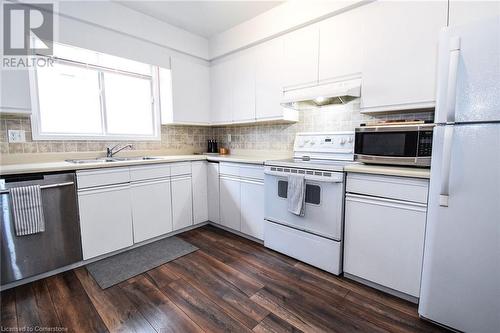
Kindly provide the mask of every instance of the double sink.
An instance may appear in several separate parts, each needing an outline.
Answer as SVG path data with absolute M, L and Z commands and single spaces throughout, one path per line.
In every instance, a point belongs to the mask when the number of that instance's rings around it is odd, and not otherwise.
M 67 162 L 77 164 L 98 163 L 110 163 L 114 162 L 133 161 L 159 160 L 162 158 L 160 157 L 141 156 L 137 157 L 106 157 L 91 159 L 72 159 L 64 160 Z

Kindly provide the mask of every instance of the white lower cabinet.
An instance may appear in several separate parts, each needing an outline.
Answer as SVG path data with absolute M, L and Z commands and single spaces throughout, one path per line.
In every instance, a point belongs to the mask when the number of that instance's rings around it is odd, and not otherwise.
M 141 242 L 167 233 L 173 230 L 172 222 L 171 199 L 170 179 L 165 179 L 155 180 L 133 183 L 131 184 L 132 202 L 132 208 L 134 243 Z
M 173 230 L 178 230 L 182 228 L 187 227 L 193 224 L 192 203 L 193 205 L 192 194 L 191 175 L 183 175 L 181 176 L 172 176 L 171 181 L 172 205 Z
M 240 206 L 240 183 L 238 178 L 234 178 L 226 176 L 220 176 L 220 223 L 225 226 L 232 229 L 240 231 L 241 227 Z
M 344 271 L 349 274 L 374 283 L 385 288 L 417 298 L 419 297 L 421 270 L 422 266 L 427 204 L 421 202 L 393 199 L 392 192 L 401 194 L 415 189 L 415 182 L 420 182 L 422 186 L 427 186 L 428 181 L 420 179 L 408 179 L 408 189 L 404 189 L 401 177 L 373 176 L 379 183 L 382 177 L 386 182 L 384 187 L 376 187 L 368 175 L 362 175 L 365 180 L 365 186 L 360 186 L 360 178 L 353 174 L 347 177 L 347 189 L 345 210 L 344 253 Z M 382 189 L 386 197 L 380 197 Z M 366 189 L 368 193 L 362 193 Z
M 263 240 L 264 217 L 264 202 L 263 167 L 258 165 L 239 164 L 231 163 L 220 163 L 219 169 L 220 171 L 220 223 L 224 226 L 261 240 Z
M 219 163 L 209 162 L 207 166 L 207 182 L 208 214 L 208 220 L 215 223 L 220 223 L 219 212 Z
M 194 224 L 205 222 L 209 219 L 208 216 L 208 201 L 207 197 L 208 193 L 207 166 L 207 161 L 197 161 L 192 163 L 192 182 L 193 204 L 193 218 Z
M 241 232 L 255 238 L 263 240 L 264 236 L 263 232 L 264 222 L 264 187 L 263 182 L 246 180 L 241 180 Z
M 132 216 L 131 207 L 131 192 L 129 184 L 98 187 L 79 191 L 78 194 L 83 255 L 84 260 L 122 249 L 129 246 L 133 245 Z

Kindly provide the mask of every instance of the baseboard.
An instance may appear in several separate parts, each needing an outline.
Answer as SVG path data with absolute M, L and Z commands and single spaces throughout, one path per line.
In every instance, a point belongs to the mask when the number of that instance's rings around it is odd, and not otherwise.
M 264 244 L 263 240 L 258 239 L 240 232 L 236 230 L 229 228 L 214 222 L 210 221 L 208 221 L 209 226 L 210 225 L 229 232 L 241 237 L 245 238 L 260 244 L 263 245 L 265 245 Z
M 394 296 L 398 297 L 413 303 L 418 304 L 419 299 L 418 298 L 398 291 L 378 284 L 368 280 L 352 275 L 348 273 L 344 272 L 343 275 L 344 277 L 355 281 L 373 288 Z

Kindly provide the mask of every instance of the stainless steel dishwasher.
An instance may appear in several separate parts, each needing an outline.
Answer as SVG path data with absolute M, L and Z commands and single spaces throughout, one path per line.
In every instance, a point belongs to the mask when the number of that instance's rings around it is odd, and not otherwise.
M 8 176 L 3 176 L 0 180 L 0 198 L 1 224 L 0 233 L 1 285 L 53 270 L 82 260 L 82 253 L 75 181 L 75 173 L 59 173 L 55 174 L 35 174 Z M 16 236 L 15 231 L 9 189 L 18 186 L 23 186 L 37 184 L 41 187 L 42 202 L 45 222 L 45 231 L 40 233 L 22 236 Z

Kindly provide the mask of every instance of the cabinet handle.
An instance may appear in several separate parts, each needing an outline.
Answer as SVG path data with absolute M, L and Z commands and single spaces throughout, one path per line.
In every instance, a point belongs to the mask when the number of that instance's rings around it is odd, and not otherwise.
M 428 205 L 422 203 L 412 202 L 394 199 L 375 197 L 363 195 L 360 195 L 348 193 L 346 196 L 346 201 L 351 201 L 364 203 L 382 206 L 405 209 L 410 210 L 425 212 Z

